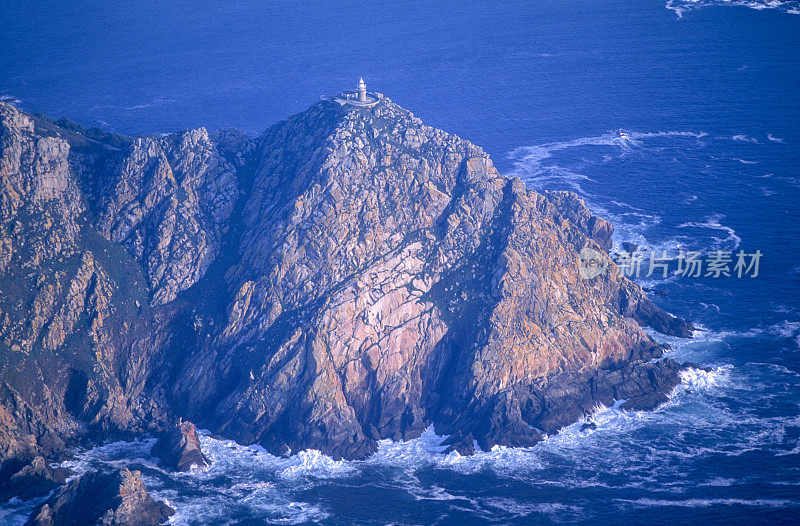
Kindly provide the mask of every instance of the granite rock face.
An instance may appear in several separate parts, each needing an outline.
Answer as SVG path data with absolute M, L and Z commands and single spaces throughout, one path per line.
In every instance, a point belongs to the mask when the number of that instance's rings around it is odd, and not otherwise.
M 201 278 L 217 254 L 224 224 L 230 215 L 239 192 L 233 166 L 222 157 L 206 130 L 202 128 L 162 138 L 140 138 L 135 140 L 114 173 L 101 199 L 98 229 L 110 241 L 123 245 L 144 267 L 154 304 L 161 304 L 173 300 L 179 292 L 188 288 Z
M 612 271 L 587 281 L 578 275 L 578 253 L 585 247 L 608 252 L 613 226 L 594 215 L 573 193 L 537 193 L 497 173 L 485 151 L 465 140 L 428 126 L 387 98 L 371 109 L 322 102 L 274 126 L 255 141 L 232 129 L 209 134 L 203 128 L 156 138 L 129 138 L 32 116 L 0 103 L 0 378 L 0 481 L 40 455 L 50 457 L 84 435 L 172 430 L 179 416 L 244 443 L 259 443 L 278 455 L 315 447 L 335 457 L 363 458 L 375 450 L 379 438 L 411 439 L 431 425 L 461 451 L 498 444 L 528 445 L 580 418 L 598 404 L 624 399 L 636 409 L 657 405 L 679 380 L 677 363 L 660 359 L 662 350 L 641 328 L 646 325 L 670 334 L 688 336 L 692 327 L 655 306 L 638 286 Z M 189 431 L 179 438 L 193 444 Z
M 91 471 L 71 481 L 61 488 L 33 513 L 27 524 L 34 526 L 54 526 L 78 524 L 112 526 L 152 526 L 163 524 L 175 511 L 163 502 L 156 501 L 149 495 L 141 479 L 141 473 L 124 468 L 111 473 Z
M 0 248 L 0 376 L 0 484 L 39 456 L 51 458 L 89 430 L 104 433 L 115 430 L 145 431 L 163 410 L 147 399 L 141 407 L 120 384 L 118 370 L 125 356 L 122 349 L 129 332 L 141 320 L 136 303 L 147 301 L 149 292 L 140 266 L 120 247 L 106 240 L 92 226 L 91 199 L 85 190 L 92 168 L 121 155 L 119 148 L 95 141 L 42 119 L 25 114 L 7 104 L 0 104 Z

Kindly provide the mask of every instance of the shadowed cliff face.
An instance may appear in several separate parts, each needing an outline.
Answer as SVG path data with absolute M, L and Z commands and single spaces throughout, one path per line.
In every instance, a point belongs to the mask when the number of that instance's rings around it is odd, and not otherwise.
M 538 194 L 498 174 L 481 148 L 427 125 L 386 98 L 373 109 L 355 108 L 324 101 L 268 130 L 255 142 L 232 130 L 209 135 L 203 128 L 162 138 L 129 139 L 32 118 L 5 104 L 1 106 L 0 284 L 2 380 L 0 430 L 18 445 L 1 452 L 4 460 L 35 454 L 46 434 L 61 442 L 91 429 L 142 432 L 180 415 L 241 442 L 258 442 L 279 455 L 313 447 L 337 457 L 366 457 L 380 438 L 413 438 L 431 423 L 460 450 L 469 451 L 474 437 L 482 447 L 531 444 L 582 416 L 596 404 L 626 398 L 638 409 L 656 406 L 678 381 L 678 365 L 668 360 L 648 363 L 662 352 L 639 324 L 685 336 L 691 327 L 655 307 L 635 284 L 609 273 L 587 281 L 577 275 L 578 252 L 585 247 L 609 250 L 612 228 L 570 193 Z M 23 371 L 36 371 L 32 389 L 22 386 Z

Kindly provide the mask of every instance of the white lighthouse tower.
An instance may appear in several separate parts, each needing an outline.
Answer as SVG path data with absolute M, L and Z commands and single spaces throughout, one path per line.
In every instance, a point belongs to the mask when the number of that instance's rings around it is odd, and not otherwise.
M 379 104 L 384 97 L 382 93 L 371 93 L 367 92 L 365 81 L 362 76 L 359 81 L 356 90 L 352 89 L 342 92 L 328 100 L 332 100 L 341 105 L 349 105 L 364 108 L 372 108 Z
M 367 98 L 366 85 L 362 77 L 359 82 L 358 87 L 358 101 L 363 103 L 367 102 Z

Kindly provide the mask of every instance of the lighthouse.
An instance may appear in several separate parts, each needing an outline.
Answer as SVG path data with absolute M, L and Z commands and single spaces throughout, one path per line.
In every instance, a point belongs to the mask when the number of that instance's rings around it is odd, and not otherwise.
M 358 87 L 358 101 L 364 103 L 362 102 L 367 102 L 367 98 L 366 85 L 362 77 L 359 82 Z
M 372 108 L 379 104 L 383 98 L 383 94 L 379 93 L 368 93 L 365 82 L 362 76 L 359 81 L 356 89 L 347 90 L 329 99 L 341 105 L 350 105 L 365 108 Z

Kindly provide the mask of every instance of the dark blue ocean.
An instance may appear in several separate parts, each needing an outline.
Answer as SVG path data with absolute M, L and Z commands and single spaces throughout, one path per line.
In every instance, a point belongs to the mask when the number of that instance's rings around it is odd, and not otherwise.
M 174 524 L 297 524 L 648 523 L 790 523 L 800 517 L 800 1 L 577 0 L 514 2 L 156 2 L 83 2 L 0 2 L 0 7 L 0 95 L 24 109 L 128 134 L 169 132 L 189 127 L 238 127 L 253 135 L 329 94 L 353 87 L 359 76 L 430 124 L 462 136 L 486 148 L 503 174 L 518 176 L 534 189 L 570 189 L 580 194 L 594 211 L 614 221 L 617 250 L 626 242 L 672 256 L 684 251 L 762 253 L 758 275 L 639 277 L 657 303 L 701 328 L 691 340 L 653 336 L 672 345 L 671 356 L 709 366 L 712 371 L 690 370 L 667 404 L 653 413 L 626 413 L 615 407 L 597 409 L 597 430 L 581 432 L 577 424 L 529 449 L 496 448 L 469 458 L 443 454 L 432 431 L 409 443 L 384 442 L 376 456 L 364 462 L 337 462 L 310 450 L 288 460 L 204 435 L 203 444 L 215 463 L 208 471 L 168 475 L 147 454 L 151 441 L 110 444 L 82 453 L 68 464 L 78 471 L 108 463 L 139 465 L 153 494 L 177 508 Z M 34 504 L 15 502 L 0 509 L 0 522 L 20 522 Z

